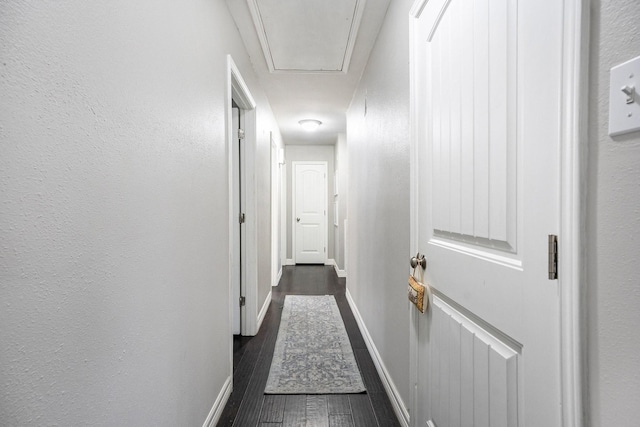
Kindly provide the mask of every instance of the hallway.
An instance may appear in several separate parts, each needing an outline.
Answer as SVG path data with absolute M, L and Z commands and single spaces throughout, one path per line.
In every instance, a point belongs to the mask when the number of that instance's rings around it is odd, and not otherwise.
M 640 56 L 640 8 L 637 0 L 397 0 L 291 1 L 239 0 L 39 1 L 2 1 L 0 21 L 0 426 L 130 426 L 301 425 L 288 417 L 318 415 L 318 424 L 426 426 L 468 426 L 472 414 L 484 419 L 474 425 L 575 427 L 636 426 L 640 417 L 640 262 L 640 131 L 612 133 L 610 107 L 622 106 L 620 119 L 640 118 L 639 81 L 629 104 L 630 82 L 618 85 L 613 77 Z M 265 397 L 263 391 L 286 293 L 336 294 L 368 393 L 359 395 Z M 326 162 L 326 244 L 321 244 L 325 267 L 292 267 L 297 261 L 294 162 Z M 418 252 L 429 259 L 424 279 L 433 289 L 427 313 L 419 314 L 407 300 L 408 260 Z M 245 335 L 258 335 L 233 342 L 234 310 L 243 300 Z M 243 133 L 233 126 L 233 102 L 242 107 Z M 244 147 L 245 168 L 234 168 L 235 147 Z M 247 293 L 234 295 L 239 270 Z M 232 265 L 239 247 L 246 272 Z
M 345 296 L 345 279 L 337 277 L 334 269 L 329 266 L 285 266 L 279 286 L 273 288 L 272 300 L 260 330 L 255 337 L 234 337 L 234 389 L 217 426 L 316 426 L 347 427 L 400 426 L 393 410 Z M 263 393 L 269 372 L 285 297 L 289 294 L 304 295 L 334 295 L 339 308 L 367 390 L 364 394 L 319 395 L 267 395 Z

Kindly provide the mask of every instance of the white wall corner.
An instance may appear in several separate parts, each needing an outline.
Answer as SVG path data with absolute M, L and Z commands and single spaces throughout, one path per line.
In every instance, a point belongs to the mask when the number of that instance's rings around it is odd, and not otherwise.
M 270 290 L 265 300 L 261 309 L 258 314 L 257 318 L 257 322 L 256 335 L 259 330 L 271 302 L 272 297 L 272 293 Z
M 348 289 L 346 291 L 346 297 L 368 349 L 371 355 L 384 387 L 393 407 L 395 413 L 403 427 L 410 427 L 410 418 L 408 408 L 404 403 L 401 396 L 394 383 L 365 325 L 363 320 Z
M 222 388 L 215 401 L 204 423 L 203 422 L 203 427 L 212 427 L 216 425 L 219 420 L 223 410 L 229 398 L 232 391 L 232 376 L 229 376 L 225 381 Z

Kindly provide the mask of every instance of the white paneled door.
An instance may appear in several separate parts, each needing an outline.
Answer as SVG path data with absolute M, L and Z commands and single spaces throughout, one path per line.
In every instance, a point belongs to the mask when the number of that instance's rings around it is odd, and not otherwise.
M 324 264 L 327 258 L 326 250 L 327 238 L 327 162 L 293 162 L 294 176 L 293 186 L 294 204 L 293 214 L 295 263 L 300 264 Z
M 560 303 L 558 281 L 548 279 L 548 238 L 559 230 L 559 154 L 561 130 L 563 3 L 553 0 L 420 0 L 412 9 L 412 115 L 415 187 L 412 195 L 414 250 L 425 254 L 428 263 L 423 280 L 432 286 L 432 296 L 426 313 L 412 315 L 413 373 L 416 385 L 412 399 L 411 418 L 413 426 L 470 427 L 560 426 L 562 422 L 561 403 Z

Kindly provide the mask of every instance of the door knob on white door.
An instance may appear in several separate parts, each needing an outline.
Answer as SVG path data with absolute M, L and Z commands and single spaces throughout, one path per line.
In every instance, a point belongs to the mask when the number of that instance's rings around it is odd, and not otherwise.
M 297 220 L 295 221 L 300 222 L 300 218 L 299 217 L 295 219 Z
M 410 266 L 415 269 L 419 265 L 421 266 L 423 270 L 426 270 L 427 264 L 427 262 L 425 256 L 420 254 L 421 253 L 417 253 L 417 255 L 411 258 L 410 261 Z

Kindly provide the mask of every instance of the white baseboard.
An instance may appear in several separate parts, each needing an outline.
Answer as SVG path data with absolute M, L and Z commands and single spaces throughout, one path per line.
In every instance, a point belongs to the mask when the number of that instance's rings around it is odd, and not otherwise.
M 403 427 L 409 427 L 410 423 L 410 418 L 408 410 L 401 397 L 376 347 L 352 298 L 347 288 L 346 293 L 347 300 L 356 320 L 367 347 L 371 355 L 379 375 L 392 404 L 394 410 Z
M 284 265 L 291 266 L 295 265 L 295 263 L 293 259 L 286 259 L 286 264 Z
M 270 290 L 265 300 L 261 309 L 258 314 L 257 319 L 257 323 L 256 334 L 258 332 L 263 321 L 269 306 L 271 302 L 272 294 Z
M 347 277 L 347 275 L 346 270 L 340 270 L 335 259 L 330 259 L 324 264 L 333 266 L 335 270 L 338 277 L 343 278 Z
M 346 270 L 340 270 L 337 264 L 334 259 L 334 266 L 337 276 L 341 278 L 345 278 L 347 277 L 347 273 Z
M 223 410 L 227 402 L 232 391 L 232 378 L 230 375 L 226 380 L 209 413 L 204 423 L 203 422 L 203 427 L 212 427 L 216 425 L 219 420 Z
M 282 267 L 281 267 L 275 279 L 275 283 L 272 283 L 272 287 L 274 286 L 278 286 L 281 278 L 282 277 L 282 273 L 283 271 Z

